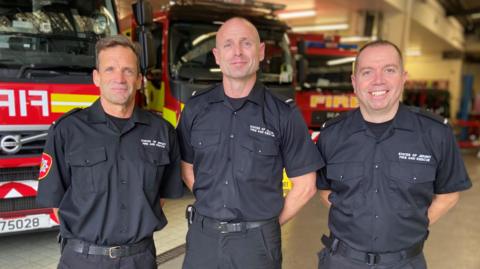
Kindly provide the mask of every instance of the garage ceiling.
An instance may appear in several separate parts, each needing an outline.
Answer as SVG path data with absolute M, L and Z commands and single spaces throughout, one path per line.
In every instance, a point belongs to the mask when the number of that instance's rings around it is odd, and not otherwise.
M 266 2 L 273 2 L 287 5 L 286 10 L 303 10 L 314 9 L 317 13 L 315 17 L 287 21 L 291 25 L 302 25 L 343 22 L 349 19 L 355 12 L 368 10 L 373 11 L 387 12 L 392 11 L 392 6 L 385 3 L 385 0 L 358 0 L 354 1 L 346 0 L 262 0 Z M 447 16 L 451 16 L 457 19 L 464 27 L 467 41 L 466 48 L 466 58 L 471 60 L 480 59 L 480 0 L 437 0 L 440 5 L 444 8 Z M 454 48 L 433 34 L 412 22 L 412 26 L 410 34 L 409 46 L 420 48 L 423 52 L 432 53 L 437 53 L 443 51 L 452 51 Z M 131 4 L 135 0 L 116 0 L 120 18 L 129 13 L 131 9 Z M 168 3 L 168 0 L 150 0 L 154 8 L 158 9 L 163 5 Z M 426 0 L 413 0 L 416 1 L 428 1 Z

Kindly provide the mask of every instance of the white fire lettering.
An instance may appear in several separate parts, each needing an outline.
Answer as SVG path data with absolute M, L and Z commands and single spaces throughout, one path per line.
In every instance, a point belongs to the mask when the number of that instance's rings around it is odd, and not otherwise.
M 49 116 L 48 91 L 44 90 L 18 90 L 18 100 L 20 116 L 25 117 L 28 115 L 28 105 L 31 107 L 36 106 L 40 107 L 42 112 L 42 116 L 46 117 Z M 15 99 L 15 91 L 12 89 L 0 89 L 0 96 L 6 96 L 6 101 L 0 101 L 0 107 L 8 107 L 8 115 L 12 117 L 16 116 Z M 0 100 L 5 98 L 0 98 Z

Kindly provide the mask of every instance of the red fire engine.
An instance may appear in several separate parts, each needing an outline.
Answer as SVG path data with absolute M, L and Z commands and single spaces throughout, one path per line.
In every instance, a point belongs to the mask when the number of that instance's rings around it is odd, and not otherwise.
M 118 33 L 117 23 L 113 0 L 93 0 L 71 1 L 50 0 L 46 1 L 14 1 L 0 0 L 0 160 L 0 235 L 38 229 L 47 229 L 58 225 L 58 221 L 50 208 L 38 208 L 35 203 L 39 170 L 40 156 L 50 124 L 64 113 L 75 107 L 84 107 L 90 105 L 98 96 L 98 89 L 92 84 L 91 73 L 95 63 L 95 44 L 99 37 Z
M 353 89 L 350 81 L 350 77 L 352 70 L 352 63 L 356 54 L 355 47 L 340 44 L 340 37 L 336 36 L 328 38 L 321 34 L 290 34 L 291 46 L 292 51 L 296 58 L 297 62 L 297 81 L 296 102 L 303 115 L 308 127 L 312 130 L 317 131 L 326 120 L 336 117 L 339 113 L 358 107 L 358 101 L 356 97 L 353 93 Z M 314 136 L 319 135 L 316 131 Z

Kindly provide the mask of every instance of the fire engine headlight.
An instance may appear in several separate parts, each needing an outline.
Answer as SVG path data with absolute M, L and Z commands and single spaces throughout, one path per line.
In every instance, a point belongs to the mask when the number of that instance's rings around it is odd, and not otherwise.
M 106 16 L 102 14 L 98 14 L 94 19 L 94 22 L 93 29 L 96 34 L 104 34 L 108 26 L 108 21 Z

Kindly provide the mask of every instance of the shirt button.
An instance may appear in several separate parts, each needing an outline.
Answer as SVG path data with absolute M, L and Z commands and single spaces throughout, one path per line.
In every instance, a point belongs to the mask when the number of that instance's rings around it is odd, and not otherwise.
M 198 145 L 201 146 L 202 144 L 201 140 L 199 143 L 198 141 Z
M 90 159 L 89 161 L 88 159 L 84 161 L 85 164 L 89 164 L 90 163 Z
M 417 180 L 417 178 L 415 177 L 413 177 L 413 180 Z
M 375 218 L 378 219 L 380 217 L 377 215 L 375 215 Z
M 341 174 L 340 179 L 343 179 L 343 175 L 342 176 Z
M 232 113 L 235 115 L 237 115 L 237 112 L 235 111 Z
M 230 137 L 232 140 L 234 138 L 234 134 L 230 134 L 229 138 Z
M 374 192 L 377 193 L 380 191 L 377 189 L 375 189 Z
M 225 203 L 223 206 L 225 209 L 227 207 Z
M 121 182 L 121 184 L 126 184 L 128 182 L 124 179 L 122 179 Z
M 227 179 L 225 182 L 225 183 L 227 186 L 229 182 L 228 181 Z
M 374 167 L 377 169 L 378 169 L 379 165 L 377 164 L 376 163 Z

